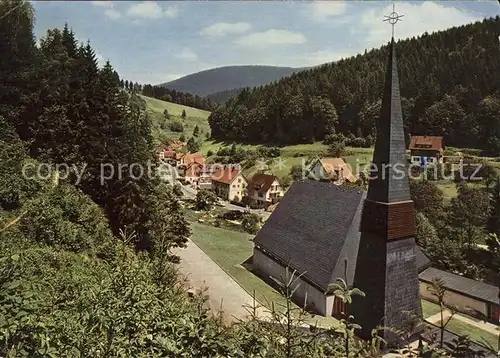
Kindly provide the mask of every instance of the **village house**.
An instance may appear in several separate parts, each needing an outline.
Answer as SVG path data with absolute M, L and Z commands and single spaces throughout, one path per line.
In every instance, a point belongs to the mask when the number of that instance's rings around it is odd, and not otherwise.
M 342 158 L 319 158 L 314 160 L 311 164 L 309 168 L 309 178 L 316 180 L 322 180 L 333 181 L 335 184 L 340 185 L 346 182 L 354 183 L 356 182 L 356 178 L 349 167 Z
M 181 158 L 184 154 L 183 153 L 179 153 L 169 149 L 165 149 L 167 150 L 161 150 L 158 152 L 159 160 L 168 164 L 172 166 L 177 166 L 177 164 Z
M 411 164 L 418 164 L 422 166 L 429 164 L 442 164 L 443 160 L 444 150 L 443 137 L 439 136 L 411 136 L 409 147 L 411 159 Z
M 184 180 L 188 183 L 192 185 L 197 186 L 199 185 L 199 181 L 201 174 L 203 171 L 204 165 L 194 161 L 187 165 L 185 170 L 183 172 L 184 176 Z
M 271 205 L 277 203 L 284 194 L 284 191 L 276 176 L 261 173 L 254 174 L 249 183 L 247 189 L 247 195 L 250 201 L 250 205 L 257 208 L 267 208 Z
M 205 164 L 205 160 L 202 154 L 200 153 L 187 153 L 182 156 L 179 161 L 178 165 L 183 166 L 187 166 L 195 162 L 199 164 L 204 165 Z
M 221 167 L 218 163 L 213 165 L 204 165 L 202 170 L 200 174 L 199 175 L 198 184 L 198 188 L 200 189 L 204 189 L 211 190 L 212 188 L 212 177 L 217 170 L 217 169 Z
M 226 165 L 217 170 L 212 176 L 212 189 L 216 194 L 218 196 L 225 200 L 232 201 L 241 201 L 246 194 L 246 190 L 248 182 L 238 166 L 230 165 Z
M 201 153 L 188 153 L 182 155 L 177 162 L 178 173 L 180 176 L 185 178 L 187 173 L 188 168 L 194 165 L 196 166 L 192 168 L 197 168 L 205 166 L 205 159 Z M 190 174 L 193 175 L 198 174 L 199 176 L 200 171 L 199 169 L 192 169 Z

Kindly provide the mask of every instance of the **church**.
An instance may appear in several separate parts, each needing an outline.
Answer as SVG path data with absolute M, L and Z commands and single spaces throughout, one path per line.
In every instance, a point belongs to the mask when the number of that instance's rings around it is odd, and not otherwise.
M 404 323 L 403 311 L 421 314 L 419 283 L 419 274 L 430 266 L 429 260 L 415 243 L 416 228 L 414 206 L 410 196 L 406 148 L 400 95 L 395 42 L 392 37 L 387 66 L 380 119 L 377 125 L 377 135 L 373 158 L 373 166 L 367 193 L 358 188 L 346 187 L 312 181 L 299 181 L 294 183 L 254 240 L 253 268 L 264 278 L 281 279 L 286 266 L 301 275 L 301 283 L 295 292 L 298 301 L 305 301 L 309 308 L 324 316 L 330 316 L 343 311 L 342 303 L 332 295 L 331 285 L 346 273 L 348 284 L 363 291 L 367 297 L 355 298 L 349 309 L 355 320 L 362 328 L 361 335 L 369 336 L 372 329 L 379 326 L 396 327 Z
M 447 293 L 446 302 L 469 314 L 496 324 L 500 323 L 500 288 L 431 267 L 431 262 L 415 243 L 416 227 L 414 205 L 410 195 L 407 161 L 396 53 L 396 45 L 393 37 L 390 44 L 380 116 L 377 126 L 377 134 L 372 163 L 372 170 L 367 192 L 355 187 L 338 186 L 331 183 L 306 180 L 294 182 L 276 209 L 255 237 L 252 264 L 253 270 L 267 281 L 283 280 L 287 267 L 301 276 L 295 292 L 296 301 L 310 310 L 325 316 L 334 316 L 346 311 L 343 302 L 332 294 L 332 286 L 340 278 L 345 278 L 349 286 L 357 288 L 364 292 L 366 297 L 354 296 L 348 312 L 362 328 L 358 333 L 362 337 L 370 337 L 372 329 L 379 327 L 399 328 L 407 319 L 407 312 L 421 316 L 421 297 L 433 301 L 428 289 L 433 278 L 438 277 L 444 282 Z M 391 331 L 383 330 L 380 334 L 387 339 L 391 339 Z

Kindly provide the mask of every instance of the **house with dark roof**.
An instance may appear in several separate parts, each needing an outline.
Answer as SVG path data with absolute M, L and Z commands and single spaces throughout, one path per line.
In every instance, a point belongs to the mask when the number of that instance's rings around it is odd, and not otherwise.
M 331 285 L 337 282 L 337 278 L 344 277 L 345 263 L 347 259 L 347 280 L 352 286 L 361 234 L 359 230 L 362 210 L 366 193 L 356 188 L 338 186 L 331 183 L 307 180 L 294 182 L 279 204 L 254 239 L 254 251 L 252 266 L 265 280 L 280 280 L 284 275 L 287 266 L 302 275 L 296 293 L 297 302 L 303 303 L 306 298 L 309 308 L 324 316 L 338 315 L 343 309 L 341 301 L 333 296 Z M 422 271 L 430 265 L 430 261 L 417 246 L 416 253 L 418 271 Z
M 432 267 L 430 267 L 419 274 L 421 296 L 430 301 L 436 301 L 436 299 L 429 290 L 434 278 L 441 279 L 446 289 L 445 300 L 445 305 L 454 306 L 464 313 L 486 319 L 495 324 L 500 324 L 500 289 L 499 287 L 471 279 Z
M 442 136 L 411 136 L 409 147 L 411 154 L 411 162 L 422 166 L 429 164 L 442 164 L 443 162 L 444 149 L 443 138 Z
M 276 203 L 284 196 L 284 191 L 276 176 L 262 173 L 257 173 L 252 176 L 247 187 L 247 196 L 249 199 L 251 206 L 257 208 L 267 208 L 271 205 Z

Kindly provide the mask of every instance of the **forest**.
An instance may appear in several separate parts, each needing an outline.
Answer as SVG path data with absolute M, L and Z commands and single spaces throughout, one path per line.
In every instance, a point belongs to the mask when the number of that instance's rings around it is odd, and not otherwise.
M 406 134 L 437 135 L 444 136 L 446 146 L 479 148 L 491 155 L 500 155 L 500 96 L 499 89 L 500 51 L 498 41 L 500 30 L 500 16 L 483 21 L 398 41 L 396 48 Z M 375 137 L 375 124 L 379 115 L 385 71 L 387 66 L 388 45 L 367 51 L 362 54 L 294 74 L 267 85 L 252 89 L 247 88 L 215 110 L 209 118 L 213 137 L 220 140 L 233 140 L 249 142 L 285 144 L 308 143 L 323 140 L 326 135 L 336 133 L 363 139 Z

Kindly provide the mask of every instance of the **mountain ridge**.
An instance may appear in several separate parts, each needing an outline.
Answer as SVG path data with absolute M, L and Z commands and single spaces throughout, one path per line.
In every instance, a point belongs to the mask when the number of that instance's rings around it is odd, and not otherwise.
M 232 66 L 226 66 L 218 67 L 198 72 L 184 76 L 175 80 L 159 84 L 158 86 L 166 87 L 173 90 L 191 93 L 195 95 L 204 96 L 208 96 L 216 93 L 248 87 L 258 87 L 272 82 L 295 73 L 308 69 L 308 67 L 291 67 L 279 66 L 257 65 L 236 65 Z

